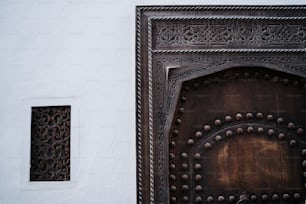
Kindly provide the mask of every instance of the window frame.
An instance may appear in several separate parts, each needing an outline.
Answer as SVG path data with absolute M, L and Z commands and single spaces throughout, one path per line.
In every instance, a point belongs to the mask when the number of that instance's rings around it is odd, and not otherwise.
M 80 160 L 79 148 L 80 132 L 80 107 L 78 98 L 37 98 L 33 99 L 24 99 L 23 102 L 23 133 L 23 141 L 21 165 L 21 189 L 26 190 L 53 190 L 64 189 L 73 187 L 77 185 L 79 176 Z M 71 106 L 71 111 L 70 144 L 70 180 L 64 181 L 30 181 L 31 154 L 31 131 L 32 111 L 32 107 L 46 107 L 49 106 Z

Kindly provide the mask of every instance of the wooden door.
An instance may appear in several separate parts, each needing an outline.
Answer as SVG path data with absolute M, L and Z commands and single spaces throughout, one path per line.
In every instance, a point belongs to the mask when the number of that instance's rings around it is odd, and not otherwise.
M 171 203 L 300 203 L 304 201 L 306 181 L 306 145 L 304 130 L 306 123 L 306 92 L 302 78 L 262 68 L 245 68 L 235 68 L 187 81 L 183 83 L 169 135 L 169 189 Z
M 305 88 L 306 80 L 306 5 L 276 6 L 200 6 L 140 6 L 136 8 L 136 139 L 137 165 L 137 204 L 199 203 L 304 203 L 306 194 L 305 190 L 306 176 L 306 144 L 305 140 L 306 112 Z

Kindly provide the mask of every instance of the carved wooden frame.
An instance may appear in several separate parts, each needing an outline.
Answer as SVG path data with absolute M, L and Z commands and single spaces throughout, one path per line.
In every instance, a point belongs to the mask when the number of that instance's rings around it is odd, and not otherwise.
M 251 67 L 252 66 L 263 67 L 300 76 L 306 78 L 306 6 L 298 6 L 153 6 L 140 6 L 136 8 L 136 90 L 137 174 L 137 203 L 169 203 L 168 182 L 168 133 L 181 85 L 183 81 L 206 75 L 237 66 Z M 217 38 L 208 38 L 199 39 L 204 36 L 195 36 L 191 25 L 203 26 L 208 25 L 218 26 L 223 34 Z M 240 30 L 233 30 L 230 24 L 241 25 Z M 212 32 L 214 28 L 201 28 Z M 172 28 L 167 31 L 167 26 Z

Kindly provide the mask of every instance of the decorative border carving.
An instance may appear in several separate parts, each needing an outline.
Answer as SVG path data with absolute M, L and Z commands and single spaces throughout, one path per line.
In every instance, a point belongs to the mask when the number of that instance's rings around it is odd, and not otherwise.
M 238 42 L 232 46 L 222 47 L 213 47 L 206 49 L 200 46 L 186 47 L 186 45 L 178 46 L 174 49 L 154 49 L 154 39 L 156 39 L 154 23 L 161 20 L 170 24 L 183 19 L 188 22 L 207 19 L 207 15 L 216 15 L 218 19 L 257 20 L 273 21 L 278 20 L 283 22 L 287 20 L 297 21 L 306 20 L 306 6 L 299 6 L 171 6 L 137 7 L 136 21 L 136 107 L 137 157 L 137 203 L 169 203 L 168 182 L 168 153 L 167 134 L 173 114 L 173 107 L 178 95 L 182 82 L 192 78 L 206 75 L 237 66 L 259 66 L 294 74 L 306 78 L 306 54 L 305 37 L 301 37 L 299 47 L 274 47 L 255 49 L 251 47 L 244 48 Z

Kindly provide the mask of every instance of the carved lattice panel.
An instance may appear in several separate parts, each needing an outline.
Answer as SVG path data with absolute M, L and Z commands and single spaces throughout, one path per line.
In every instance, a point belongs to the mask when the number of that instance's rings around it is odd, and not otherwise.
M 71 119 L 70 115 L 71 111 L 71 106 L 50 106 L 46 107 L 32 107 L 31 134 L 31 160 L 30 181 L 65 181 L 70 180 L 70 131 Z
M 301 203 L 305 197 L 304 176 L 305 143 L 304 139 L 305 117 L 306 39 L 306 9 L 305 5 L 293 6 L 144 6 L 137 7 L 136 97 L 137 117 L 137 169 L 138 203 L 216 203 L 239 202 L 240 198 L 245 202 L 256 203 Z M 209 132 L 204 129 L 205 124 L 209 125 Z M 273 172 L 272 178 L 267 172 Z

